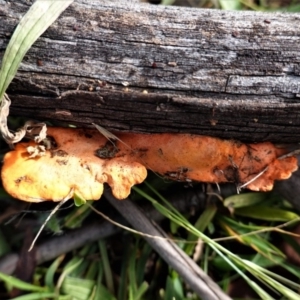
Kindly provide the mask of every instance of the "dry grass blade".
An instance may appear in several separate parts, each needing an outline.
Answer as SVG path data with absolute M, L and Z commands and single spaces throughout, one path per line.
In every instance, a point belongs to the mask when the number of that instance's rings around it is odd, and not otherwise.
M 222 299 L 226 300 L 230 299 L 209 276 L 202 271 L 193 260 L 189 257 L 175 244 L 171 241 L 161 239 L 145 238 L 146 240 L 173 269 L 177 271 L 180 275 L 198 295 L 204 299 L 209 299 L 213 300 Z M 107 199 L 126 219 L 137 231 L 142 231 L 148 235 L 165 237 L 162 230 L 155 226 L 151 222 L 130 200 L 122 201 L 117 201 L 108 190 L 103 193 Z
M 39 236 L 46 225 L 47 223 L 51 218 L 59 209 L 64 203 L 69 200 L 69 198 L 68 196 L 60 202 L 59 203 L 51 212 L 42 225 L 39 230 L 31 244 L 29 249 L 28 250 L 29 253 L 33 248 Z M 72 189 L 70 192 L 71 193 L 73 193 Z
M 39 37 L 57 18 L 74 0 L 67 0 L 61 1 L 51 0 L 45 1 L 41 0 L 37 0 L 30 8 L 28 12 L 23 16 L 16 29 L 8 45 L 3 58 L 2 61 L 0 81 L 0 102 L 7 88 L 14 77 L 23 58 L 32 45 Z

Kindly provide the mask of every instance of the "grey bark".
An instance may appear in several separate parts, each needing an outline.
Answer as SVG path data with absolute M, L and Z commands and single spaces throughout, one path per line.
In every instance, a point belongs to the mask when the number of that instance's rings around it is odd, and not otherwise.
M 102 1 L 76 0 L 33 46 L 26 56 L 17 75 L 8 91 L 13 102 L 11 112 L 15 115 L 45 120 L 62 121 L 88 127 L 93 121 L 111 130 L 126 130 L 144 132 L 187 132 L 250 141 L 266 141 L 292 143 L 299 142 L 300 72 L 299 14 L 239 12 L 155 6 L 127 1 Z M 30 4 L 24 0 L 8 2 L 0 0 L 0 59 L 19 19 L 26 11 Z

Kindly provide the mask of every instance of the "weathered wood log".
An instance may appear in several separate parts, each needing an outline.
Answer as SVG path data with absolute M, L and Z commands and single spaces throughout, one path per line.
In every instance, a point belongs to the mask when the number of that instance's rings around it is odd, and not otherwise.
M 300 141 L 300 100 L 300 41 L 299 14 L 236 12 L 155 6 L 120 0 L 104 0 L 98 1 L 78 0 L 68 8 L 34 45 L 25 57 L 18 73 L 8 91 L 13 103 L 11 114 L 44 120 L 62 121 L 82 126 L 90 126 L 93 121 L 110 130 L 127 130 L 143 132 L 187 132 L 250 141 L 267 141 L 293 143 Z M 0 59 L 19 19 L 29 8 L 28 1 L 23 0 L 8 2 L 0 0 Z

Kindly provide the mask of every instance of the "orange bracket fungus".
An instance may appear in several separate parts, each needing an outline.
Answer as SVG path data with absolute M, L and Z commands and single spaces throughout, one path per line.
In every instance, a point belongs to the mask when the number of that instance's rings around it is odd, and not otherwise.
M 198 181 L 214 183 L 233 182 L 256 191 L 267 191 L 272 189 L 274 180 L 287 179 L 297 168 L 297 159 L 291 155 L 286 155 L 287 149 L 279 148 L 268 142 L 253 144 L 243 144 L 239 142 L 198 135 L 186 134 L 150 134 L 118 133 L 107 138 L 96 129 L 78 129 L 49 127 L 47 131 L 47 137 L 41 144 L 34 141 L 16 144 L 15 149 L 5 155 L 2 171 L 2 179 L 4 187 L 8 193 L 19 199 L 31 202 L 37 202 L 50 200 L 55 201 L 72 198 L 75 193 L 86 200 L 98 200 L 103 192 L 103 184 L 108 183 L 115 197 L 119 199 L 125 199 L 129 194 L 132 186 L 142 182 L 147 176 L 147 168 L 165 177 L 173 180 L 189 182 Z

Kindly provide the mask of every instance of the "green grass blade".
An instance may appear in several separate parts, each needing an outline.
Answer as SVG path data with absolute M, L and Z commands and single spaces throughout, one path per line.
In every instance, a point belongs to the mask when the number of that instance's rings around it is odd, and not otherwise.
M 292 281 L 287 278 L 282 276 L 267 269 L 265 269 L 260 266 L 259 267 L 262 272 L 263 273 L 269 276 L 269 277 L 277 280 L 277 282 L 281 282 L 285 284 L 287 286 L 289 286 L 294 289 L 299 290 L 300 286 L 298 283 Z M 298 275 L 299 277 L 299 274 Z
M 78 278 L 67 276 L 64 281 L 62 285 L 62 291 L 63 293 L 72 297 L 72 299 L 83 300 L 87 300 L 92 293 L 93 289 L 95 285 L 95 281 L 87 279 L 79 278 Z
M 21 290 L 25 291 L 40 292 L 44 292 L 48 291 L 48 288 L 46 287 L 42 287 L 35 285 L 27 283 L 19 279 L 12 276 L 10 276 L 0 272 L 0 280 L 1 280 L 14 287 Z
M 298 294 L 285 286 L 284 286 L 279 282 L 273 279 L 272 277 L 283 278 L 277 274 L 276 274 L 253 263 L 249 261 L 244 261 L 250 268 L 252 270 L 252 274 L 256 276 L 256 278 L 260 280 L 271 288 L 279 292 L 283 295 L 287 297 L 287 299 L 295 300 L 299 299 L 299 294 Z M 295 284 L 295 289 L 296 287 L 299 291 L 300 286 L 297 284 Z M 273 277 L 268 276 L 267 273 L 272 276 Z
M 232 219 L 230 223 L 225 222 L 230 218 L 224 218 L 223 219 L 221 215 L 218 219 L 220 225 L 228 234 L 230 236 L 234 237 L 237 241 L 253 248 L 257 252 L 273 261 L 276 261 L 277 257 L 285 257 L 285 255 L 276 247 L 266 239 L 268 233 L 263 232 L 265 233 L 246 235 L 242 234 L 248 234 L 252 231 L 242 226 L 240 222 L 236 222 Z
M 39 37 L 58 17 L 74 0 L 65 0 L 61 1 L 57 0 L 50 0 L 46 1 L 42 0 L 37 0 L 30 8 L 20 21 L 8 45 L 3 58 L 0 73 L 0 100 L 1 100 L 6 90 L 16 73 L 23 58 L 32 45 Z
M 128 299 L 127 294 L 128 274 L 127 270 L 128 270 L 129 261 L 130 257 L 132 254 L 131 247 L 130 243 L 126 243 L 126 246 L 123 251 L 122 260 L 121 271 L 120 275 L 120 279 L 118 287 L 118 297 L 116 297 L 120 300 L 126 300 Z
M 245 207 L 253 205 L 258 203 L 268 198 L 268 194 L 266 193 L 241 193 L 243 194 L 238 194 L 227 197 L 223 202 L 223 205 L 226 207 L 234 208 Z
M 64 218 L 64 227 L 71 229 L 78 228 L 83 225 L 82 224 L 82 223 L 91 213 L 90 205 L 92 205 L 93 201 L 88 201 L 88 203 L 79 207 L 78 207 L 75 209 Z
M 2 230 L 0 230 L 0 257 L 1 257 L 10 252 L 10 250 L 11 250 L 8 242 L 7 241 L 7 240 L 2 232 Z
M 95 265 L 97 265 L 98 273 L 97 279 L 95 293 L 95 297 L 92 299 L 95 300 L 104 300 L 102 299 L 109 300 L 116 300 L 116 299 L 103 285 L 101 282 L 102 282 L 103 274 L 103 266 L 100 261 Z M 117 299 L 120 300 L 122 300 L 123 299 L 118 297 Z M 122 281 L 122 274 L 121 276 L 120 275 Z
M 137 288 L 136 271 L 136 263 L 135 265 L 136 259 L 136 246 L 133 250 L 129 259 L 128 271 L 129 283 L 129 288 L 130 294 L 129 292 L 130 297 L 132 300 L 136 299 L 136 295 L 138 287 Z
M 163 201 L 163 202 L 173 213 L 182 218 L 184 218 L 182 214 L 166 199 L 154 188 L 148 183 L 145 181 L 144 183 L 159 199 Z M 138 189 L 140 194 L 141 194 L 141 192 L 145 195 L 142 190 L 136 187 L 133 187 L 137 189 Z
M 222 9 L 227 10 L 240 10 L 241 8 L 241 4 L 239 0 L 219 0 L 220 5 Z
M 243 208 L 239 208 L 235 210 L 235 214 L 256 219 L 258 219 L 266 221 L 279 221 L 277 222 L 285 221 L 289 221 L 293 220 L 300 219 L 299 215 L 293 212 L 273 207 L 262 205 L 258 205 L 256 206 L 252 206 Z
M 147 282 L 143 282 L 138 289 L 135 296 L 135 299 L 138 300 L 142 299 L 142 297 L 147 291 L 149 287 L 149 284 Z
M 116 298 L 101 284 L 97 284 L 95 296 L 94 300 L 115 300 L 118 298 Z
M 45 277 L 45 283 L 47 287 L 48 287 L 50 291 L 54 291 L 55 287 L 54 279 L 55 273 L 57 270 L 57 269 L 63 260 L 64 260 L 65 256 L 66 255 L 62 255 L 60 256 L 54 260 L 54 261 L 50 266 L 47 271 Z
M 136 273 L 137 285 L 140 286 L 144 281 L 145 273 L 147 266 L 146 266 L 150 256 L 152 249 L 147 242 L 145 244 L 140 254 L 139 258 L 136 263 Z
M 13 300 L 35 300 L 48 299 L 52 299 L 56 298 L 56 294 L 54 293 L 33 293 L 25 295 L 24 295 L 10 299 Z
M 69 262 L 72 264 L 76 263 L 79 260 L 83 257 L 87 257 L 90 255 L 94 255 L 97 250 L 98 252 L 98 248 L 96 244 L 88 244 L 82 248 L 76 255 L 75 253 L 73 257 Z M 85 259 L 81 264 L 70 273 L 69 272 L 69 276 L 76 277 L 80 277 L 84 276 L 86 279 L 86 275 L 89 267 L 91 263 L 91 261 L 87 259 Z
M 85 277 L 85 279 L 95 280 L 97 278 L 98 270 L 98 264 L 95 264 L 94 260 L 93 262 L 92 260 L 89 264 Z
M 194 227 L 198 229 L 199 231 L 204 232 L 207 227 L 209 224 L 213 219 L 217 211 L 217 210 L 216 206 L 208 206 L 203 212 L 198 219 L 194 225 Z M 190 256 L 193 252 L 196 245 L 197 244 L 186 244 L 184 248 L 186 253 Z M 190 233 L 189 232 L 187 239 L 187 241 L 197 241 L 198 239 L 194 234 Z
M 101 255 L 102 261 L 103 266 L 104 270 L 105 279 L 108 290 L 113 294 L 115 294 L 114 289 L 115 291 L 114 287 L 112 271 L 110 265 L 107 251 L 106 247 L 106 243 L 102 240 L 101 239 L 98 243 Z
M 64 268 L 64 270 L 60 276 L 57 282 L 55 290 L 56 290 L 57 295 L 59 295 L 59 291 L 66 277 L 75 269 L 85 260 L 82 258 L 80 259 L 79 259 L 75 262 L 73 264 L 69 264 L 68 266 Z
M 200 238 L 206 243 L 220 256 L 251 286 L 262 299 L 272 299 L 272 297 L 267 293 L 259 286 L 248 277 L 240 267 L 244 268 L 245 266 L 249 272 L 253 271 L 244 263 L 242 259 L 214 241 L 204 234 L 198 230 L 192 225 L 183 217 L 179 213 L 173 212 L 175 208 L 172 209 L 173 211 L 168 210 L 168 209 L 159 203 L 153 198 L 136 187 L 133 187 L 134 190 L 140 194 L 146 199 L 150 201 L 163 215 L 175 222 L 179 224 L 189 232 L 191 232 Z

